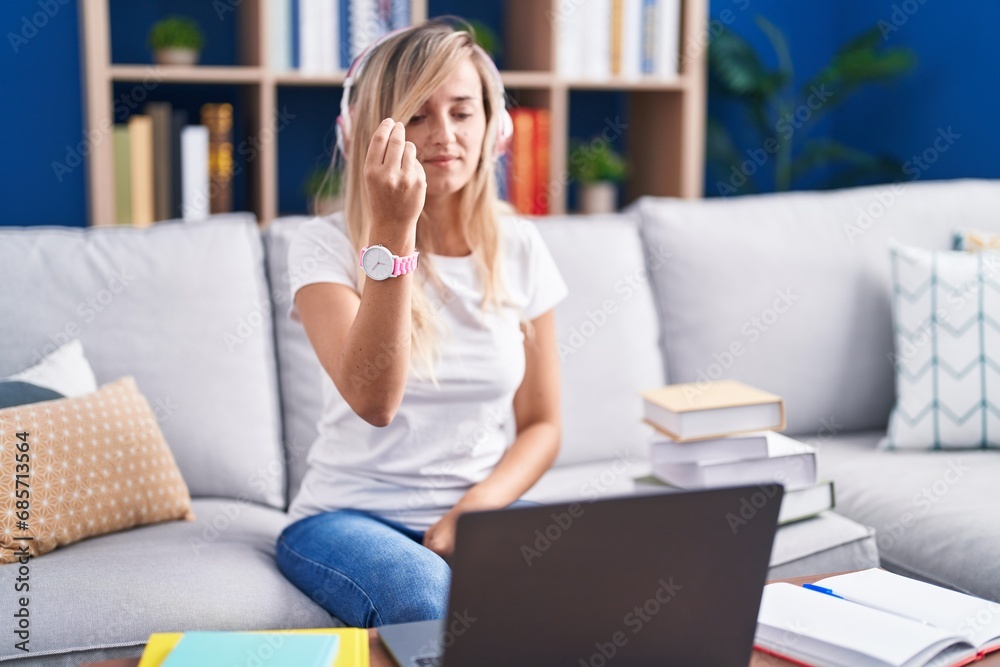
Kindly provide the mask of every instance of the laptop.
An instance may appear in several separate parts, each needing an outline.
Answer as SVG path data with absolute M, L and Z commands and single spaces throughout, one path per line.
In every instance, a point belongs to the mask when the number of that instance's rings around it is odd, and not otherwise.
M 457 522 L 448 613 L 444 619 L 383 626 L 378 631 L 384 646 L 400 667 L 527 666 L 565 665 L 575 667 L 654 665 L 712 666 L 748 664 L 783 491 L 781 485 L 765 484 L 464 513 Z

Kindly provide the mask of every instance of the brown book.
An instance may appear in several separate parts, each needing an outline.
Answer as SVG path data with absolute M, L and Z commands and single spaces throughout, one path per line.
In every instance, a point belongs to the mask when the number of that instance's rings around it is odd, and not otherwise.
M 532 205 L 532 212 L 536 215 L 548 215 L 548 200 L 550 129 L 550 110 L 542 108 L 535 109 L 534 126 L 534 172 L 535 184 L 533 190 Z
M 173 157 L 171 143 L 172 105 L 168 102 L 148 102 L 144 108 L 144 112 L 151 117 L 153 128 L 153 153 L 154 207 L 154 219 L 158 222 L 172 218 L 171 194 L 172 190 L 171 180 Z
M 644 400 L 644 421 L 678 442 L 691 441 L 762 430 L 782 431 L 786 427 L 785 408 L 782 397 L 734 380 L 721 380 L 717 382 L 676 384 L 639 392 Z
M 131 222 L 133 226 L 144 227 L 151 225 L 154 219 L 153 135 L 152 120 L 149 115 L 134 114 L 128 118 L 131 198 Z
M 207 127 L 209 132 L 209 170 L 210 192 L 210 214 L 233 212 L 232 176 L 233 172 L 232 104 L 206 104 L 201 107 L 201 124 Z
M 533 205 L 535 181 L 534 160 L 534 114 L 532 109 L 526 108 L 515 108 L 510 111 L 513 123 L 513 137 L 511 145 L 510 164 L 509 201 L 519 213 L 530 215 L 533 211 Z
M 114 152 L 115 219 L 115 224 L 122 225 L 131 225 L 131 187 L 130 183 L 131 171 L 129 161 L 130 152 L 129 145 L 129 130 L 127 124 L 115 124 L 113 130 Z

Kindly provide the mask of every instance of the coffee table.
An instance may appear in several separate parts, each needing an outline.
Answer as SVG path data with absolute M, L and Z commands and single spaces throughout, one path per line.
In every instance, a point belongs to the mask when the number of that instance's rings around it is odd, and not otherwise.
M 377 629 L 369 629 L 370 652 L 371 656 L 370 663 L 371 667 L 396 667 L 395 662 L 391 659 L 382 646 L 378 638 Z M 759 652 L 755 650 L 752 654 L 749 667 L 794 667 L 796 663 L 792 663 L 770 655 Z M 139 661 L 137 658 L 88 663 L 84 663 L 81 667 L 136 667 Z M 819 579 L 835 575 L 829 574 L 775 580 L 800 585 L 806 583 L 813 583 Z M 1000 667 L 1000 651 L 989 656 L 974 665 L 985 667 Z

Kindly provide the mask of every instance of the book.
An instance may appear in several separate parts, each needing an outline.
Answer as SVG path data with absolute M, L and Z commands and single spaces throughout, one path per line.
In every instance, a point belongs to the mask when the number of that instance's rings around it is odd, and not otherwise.
M 532 207 L 531 212 L 536 215 L 548 215 L 548 200 L 550 128 L 550 109 L 539 108 L 534 110 L 533 164 L 534 180 L 532 199 L 531 197 Z
M 201 220 L 209 217 L 209 129 L 202 125 L 187 125 L 181 133 L 182 187 L 182 216 L 185 221 Z
M 533 208 L 534 188 L 536 184 L 535 178 L 533 149 L 534 143 L 534 116 L 532 108 L 518 107 L 510 110 L 513 126 L 513 136 L 510 148 L 509 173 L 509 182 L 510 202 L 519 213 L 527 215 L 532 214 Z
M 267 12 L 268 20 L 268 64 L 271 70 L 277 72 L 282 72 L 290 70 L 293 62 L 292 53 L 292 24 L 293 16 L 291 0 L 268 0 Z
M 781 582 L 765 586 L 759 611 L 754 645 L 759 650 L 804 664 L 855 667 L 915 667 L 932 664 L 938 667 L 962 665 L 977 661 L 987 654 L 1000 649 L 1000 616 L 996 612 L 996 603 L 874 568 L 817 580 L 812 589 Z
M 265 664 L 271 667 L 328 667 L 333 664 L 339 650 L 339 638 L 335 635 L 291 635 L 279 633 L 250 633 L 211 631 L 193 631 L 184 633 L 178 642 L 162 662 L 162 667 L 216 667 L 224 665 L 255 664 Z
M 129 133 L 127 124 L 115 124 L 113 131 L 115 207 L 115 224 L 122 225 L 131 225 L 131 205 L 130 196 L 131 192 L 129 156 Z
M 835 494 L 833 480 L 824 480 L 810 486 L 787 490 L 783 493 L 777 524 L 784 525 L 814 517 L 835 507 Z M 681 492 L 685 489 L 667 483 L 653 475 L 649 475 L 634 479 L 635 493 L 658 493 Z M 756 509 L 749 498 L 746 498 L 747 507 L 741 506 L 733 509 L 732 516 L 725 517 L 733 525 L 737 525 L 755 515 Z
M 153 128 L 151 116 L 143 114 L 134 114 L 127 119 L 129 141 L 131 224 L 138 227 L 146 227 L 154 222 L 154 179 L 153 156 Z
M 767 440 L 767 457 L 750 459 L 744 458 L 659 463 L 654 461 L 652 465 L 653 474 L 671 484 L 689 489 L 748 484 L 781 483 L 786 489 L 794 489 L 817 484 L 817 450 L 811 446 L 778 433 L 773 433 Z
M 621 68 L 621 75 L 628 80 L 635 80 L 640 78 L 642 66 L 643 22 L 643 0 L 624 0 L 623 4 Z
M 169 102 L 148 102 L 144 108 L 144 113 L 152 118 L 153 138 L 153 158 L 154 220 L 159 221 L 166 220 L 171 217 L 171 180 L 173 158 L 171 142 L 172 107 Z
M 681 4 L 680 0 L 657 0 L 657 15 L 655 55 L 655 73 L 657 77 L 664 79 L 675 79 L 679 74 L 680 48 L 680 32 Z
M 761 458 L 768 456 L 768 434 L 775 434 L 775 431 L 759 431 L 683 443 L 667 438 L 658 439 L 653 441 L 650 449 L 652 462 L 664 463 L 702 461 L 722 459 Z
M 264 631 L 268 633 L 281 634 L 329 635 L 338 637 L 339 645 L 336 657 L 331 667 L 368 667 L 370 660 L 368 630 L 361 628 L 311 628 L 307 629 L 297 629 Z M 186 633 L 176 632 L 150 634 L 137 667 L 159 667 Z M 245 634 L 257 634 L 255 631 Z
M 181 147 L 182 149 L 181 136 L 184 128 L 188 123 L 188 115 L 185 109 L 173 109 L 171 116 L 171 147 L 170 151 L 172 157 L 170 183 L 171 188 L 170 197 L 170 213 L 168 217 L 174 219 L 179 219 L 183 217 L 182 203 L 183 197 L 183 191 L 182 174 L 183 168 Z
M 227 103 L 220 104 L 204 104 L 201 108 L 201 123 L 209 130 L 209 145 L 208 149 L 210 190 L 209 195 L 210 213 L 215 214 L 233 212 L 233 137 L 232 133 L 233 119 L 232 105 Z
M 734 380 L 721 380 L 717 382 L 676 384 L 639 392 L 644 400 L 644 421 L 677 441 L 681 442 L 762 430 L 783 431 L 786 425 L 784 400 L 779 396 Z

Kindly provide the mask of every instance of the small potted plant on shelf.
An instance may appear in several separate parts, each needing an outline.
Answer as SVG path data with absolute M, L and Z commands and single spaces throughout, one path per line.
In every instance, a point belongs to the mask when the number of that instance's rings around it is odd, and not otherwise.
M 310 173 L 304 188 L 308 198 L 310 214 L 315 216 L 328 214 L 339 211 L 343 208 L 341 193 L 342 174 L 337 169 L 330 172 L 324 168 L 316 168 Z
M 189 66 L 197 64 L 204 41 L 204 37 L 197 23 L 189 18 L 178 16 L 172 16 L 155 23 L 149 34 L 149 45 L 154 53 L 155 62 L 160 65 L 184 65 Z
M 586 144 L 576 142 L 570 154 L 569 163 L 570 176 L 578 184 L 577 197 L 577 207 L 580 213 L 590 214 L 599 213 L 611 213 L 615 211 L 617 184 L 623 181 L 627 172 L 625 161 L 609 144 L 599 137 Z

